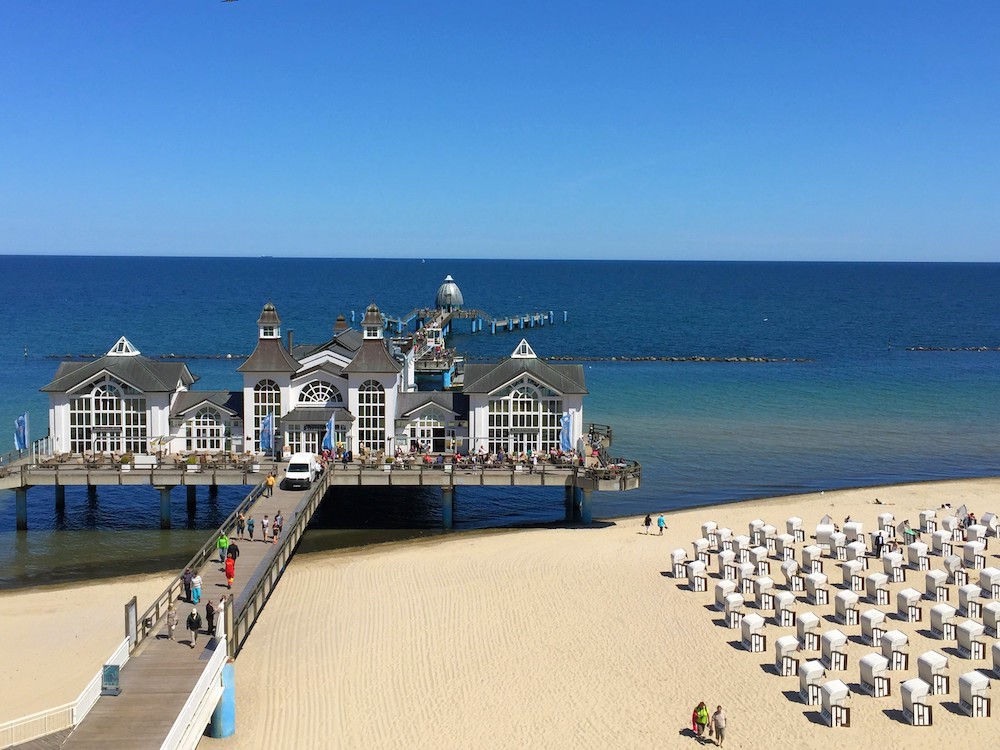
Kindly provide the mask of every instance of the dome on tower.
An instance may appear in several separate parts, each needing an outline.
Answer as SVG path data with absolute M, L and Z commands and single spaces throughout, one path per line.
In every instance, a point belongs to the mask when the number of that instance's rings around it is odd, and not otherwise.
M 438 290 L 436 295 L 435 304 L 436 308 L 445 310 L 460 309 L 464 303 L 463 296 L 458 286 L 450 275 L 448 275 Z

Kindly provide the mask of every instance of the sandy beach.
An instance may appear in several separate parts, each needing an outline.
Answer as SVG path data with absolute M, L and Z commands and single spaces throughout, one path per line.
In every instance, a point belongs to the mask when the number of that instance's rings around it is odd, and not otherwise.
M 704 594 L 669 576 L 671 551 L 682 546 L 689 553 L 706 519 L 745 534 L 749 520 L 760 518 L 784 531 L 785 518 L 800 516 L 809 535 L 826 512 L 840 524 L 848 514 L 873 531 L 878 513 L 890 512 L 917 525 L 920 509 L 965 504 L 978 515 L 1000 508 L 1000 478 L 838 491 L 668 513 L 666 534 L 645 534 L 639 517 L 587 527 L 458 534 L 442 539 L 295 558 L 237 660 L 237 734 L 224 741 L 203 740 L 201 748 L 650 748 L 698 746 L 689 730 L 691 710 L 700 700 L 724 707 L 729 723 L 726 748 L 822 748 L 838 742 L 858 749 L 951 741 L 973 748 L 990 746 L 997 719 L 972 719 L 958 713 L 958 676 L 973 669 L 991 669 L 990 657 L 977 662 L 950 655 L 951 694 L 931 697 L 935 726 L 917 729 L 901 722 L 900 682 L 916 675 L 916 656 L 955 645 L 930 638 L 926 600 L 923 623 L 890 622 L 910 637 L 910 669 L 892 673 L 892 695 L 879 699 L 852 693 L 852 727 L 832 729 L 821 723 L 818 706 L 805 706 L 798 698 L 798 678 L 775 675 L 773 640 L 796 631 L 768 622 L 766 652 L 752 654 L 738 646 L 739 632 L 726 628 L 713 606 L 715 566 Z M 0 686 L 5 719 L 72 699 L 115 643 L 77 642 L 103 616 L 113 632 L 130 591 L 151 597 L 161 589 L 153 579 L 1 596 L 0 637 L 23 646 Z M 861 628 L 833 623 L 833 598 L 840 589 L 840 569 L 829 560 L 830 605 L 815 608 L 799 597 L 797 611 L 815 611 L 823 620 L 822 631 L 838 628 L 853 637 Z M 857 639 L 849 641 L 847 670 L 827 674 L 857 688 L 860 658 L 876 650 Z M 892 584 L 889 612 L 895 612 L 895 592 L 908 586 L 923 590 L 923 574 L 910 571 L 906 583 Z M 996 541 L 989 547 L 987 565 L 999 566 Z M 772 572 L 780 589 L 784 583 L 772 559 Z M 862 598 L 861 611 L 874 607 Z

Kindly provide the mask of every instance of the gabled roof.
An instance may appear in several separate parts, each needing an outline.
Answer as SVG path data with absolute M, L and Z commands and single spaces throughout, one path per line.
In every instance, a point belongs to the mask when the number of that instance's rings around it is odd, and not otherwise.
M 466 416 L 468 411 L 468 399 L 462 394 L 451 391 L 416 391 L 397 394 L 397 411 L 401 418 L 408 418 L 416 411 L 428 405 L 435 405 L 456 416 L 462 414 L 462 406 Z M 459 403 L 456 404 L 456 396 Z
M 335 379 L 341 379 L 344 367 L 334 362 L 327 361 L 323 361 L 308 367 L 305 367 L 296 372 L 294 378 L 295 382 L 299 382 L 311 376 L 316 377 L 323 374 Z
M 259 339 L 253 353 L 236 371 L 243 372 L 277 372 L 294 373 L 299 367 L 298 361 L 289 354 L 280 339 Z
M 293 354 L 297 360 L 301 361 L 309 357 L 324 351 L 328 351 L 344 357 L 349 360 L 358 350 L 362 343 L 362 334 L 354 329 L 346 329 L 337 332 L 332 338 L 321 344 L 299 344 L 294 347 Z
M 204 405 L 214 407 L 232 416 L 243 416 L 243 391 L 185 391 L 177 394 L 171 407 L 170 418 L 179 418 L 194 410 L 199 409 Z
M 469 363 L 465 364 L 463 394 L 490 394 L 523 375 L 527 374 L 561 394 L 587 394 L 583 365 L 562 364 L 553 365 L 536 358 L 507 358 L 495 364 L 477 364 Z
M 344 368 L 343 372 L 353 374 L 382 373 L 399 373 L 402 369 L 402 365 L 388 354 L 384 339 L 368 339 L 363 342 L 357 353 L 349 364 Z
M 180 383 L 187 387 L 194 383 L 196 379 L 191 373 L 186 364 L 181 362 L 161 362 L 136 354 L 128 356 L 107 355 L 90 362 L 62 362 L 59 366 L 55 378 L 40 391 L 52 393 L 65 393 L 70 392 L 106 373 L 144 393 L 161 392 L 173 392 Z
M 333 414 L 335 423 L 340 422 L 354 422 L 355 418 L 348 409 L 341 407 L 301 406 L 293 409 L 281 418 L 283 424 L 325 424 Z

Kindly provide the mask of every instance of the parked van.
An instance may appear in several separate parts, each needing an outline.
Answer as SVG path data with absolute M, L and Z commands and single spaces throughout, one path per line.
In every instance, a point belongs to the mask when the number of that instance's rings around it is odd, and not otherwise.
M 321 470 L 317 455 L 309 453 L 298 453 L 292 455 L 288 461 L 288 465 L 282 485 L 284 489 L 290 489 L 299 488 L 308 489 L 313 481 L 318 477 Z

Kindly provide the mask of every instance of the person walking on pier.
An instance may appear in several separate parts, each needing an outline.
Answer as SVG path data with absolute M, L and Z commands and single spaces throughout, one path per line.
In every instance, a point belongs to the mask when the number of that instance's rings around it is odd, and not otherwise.
M 266 513 L 261 521 L 262 539 L 266 544 L 268 540 L 268 534 L 270 522 Z
M 196 647 L 198 634 L 202 626 L 202 619 L 196 608 L 193 608 L 186 621 L 187 628 L 191 634 L 191 641 L 190 646 L 193 650 Z
M 222 532 L 218 538 L 217 545 L 219 556 L 219 562 L 224 563 L 225 561 L 227 550 L 229 546 L 229 540 L 224 531 Z
M 232 556 L 227 556 L 225 563 L 225 574 L 227 582 L 227 587 L 231 590 L 235 575 L 235 558 Z
M 279 538 L 283 529 L 283 516 L 280 509 L 273 520 L 274 536 L 274 541 L 277 542 L 278 536 Z
M 185 596 L 188 602 L 192 602 L 192 581 L 194 574 L 190 568 L 186 568 L 181 578 L 182 583 L 184 588 Z
M 247 518 L 246 525 L 247 530 L 250 541 L 254 541 L 254 533 L 255 521 L 252 515 Z
M 214 633 L 215 637 L 220 638 L 225 635 L 225 612 L 227 604 L 226 596 L 222 595 L 216 607 L 216 625 Z
M 215 616 L 216 612 L 214 603 L 209 599 L 206 605 L 206 621 L 207 631 L 210 635 L 214 632 L 215 622 Z
M 168 606 L 166 620 L 167 636 L 169 640 L 174 640 L 174 634 L 178 621 L 178 616 L 175 605 L 172 601 Z
M 202 578 L 198 573 L 195 573 L 192 578 L 191 585 L 191 602 L 195 604 L 199 603 L 200 601 L 203 583 Z
M 273 494 L 273 491 L 276 481 L 273 469 L 267 476 L 265 482 L 265 496 L 270 498 Z
M 243 512 L 239 512 L 237 516 L 237 535 L 239 540 L 243 540 L 244 536 L 244 531 L 246 523 L 246 519 Z

